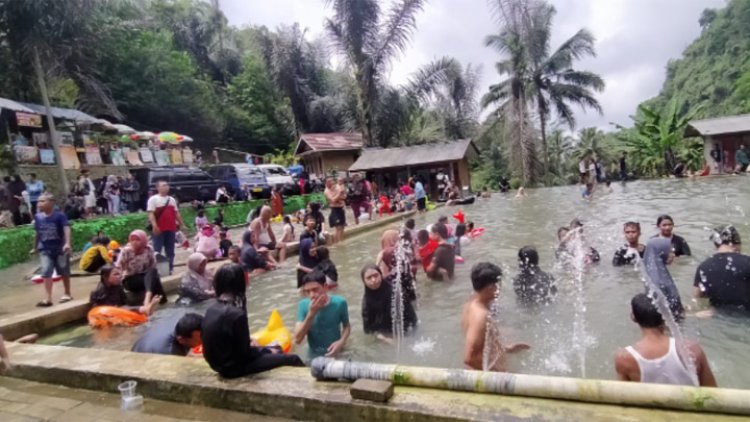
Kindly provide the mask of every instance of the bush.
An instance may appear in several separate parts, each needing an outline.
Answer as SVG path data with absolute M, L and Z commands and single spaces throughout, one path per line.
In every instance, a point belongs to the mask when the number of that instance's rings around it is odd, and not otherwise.
M 511 178 L 509 182 L 510 182 L 511 189 L 516 190 L 522 186 L 522 182 L 520 178 L 514 177 L 512 178 Z
M 124 245 L 130 232 L 137 229 L 146 229 L 148 215 L 144 212 L 114 217 L 109 216 L 88 220 L 76 220 L 71 222 L 72 237 L 71 242 L 74 251 L 80 251 L 87 242 L 101 230 L 110 238 L 119 242 Z M 33 245 L 35 234 L 32 225 L 18 227 L 0 230 L 0 244 L 9 246 L 0 249 L 0 269 L 6 268 L 14 264 L 24 262 L 30 259 L 29 251 Z M 244 224 L 250 211 L 267 202 L 263 200 L 243 201 L 220 206 L 210 206 L 206 208 L 206 215 L 210 222 L 214 220 L 219 208 L 224 208 L 224 224 L 229 226 Z M 305 207 L 308 202 L 315 201 L 326 204 L 323 194 L 314 194 L 287 198 L 284 212 L 294 212 Z M 194 232 L 194 224 L 196 212 L 192 207 L 186 207 L 179 210 L 187 228 L 187 234 Z

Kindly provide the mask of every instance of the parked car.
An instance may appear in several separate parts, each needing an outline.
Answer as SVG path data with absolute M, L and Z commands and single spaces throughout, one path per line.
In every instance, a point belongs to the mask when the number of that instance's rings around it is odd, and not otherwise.
M 292 176 L 283 166 L 275 164 L 261 164 L 256 167 L 262 170 L 270 187 L 275 187 L 280 190 L 283 196 L 298 195 L 300 192 L 299 186 L 295 182 Z
M 232 195 L 239 191 L 243 185 L 247 185 L 250 189 L 253 198 L 270 198 L 271 187 L 267 181 L 263 171 L 256 166 L 251 164 L 241 163 L 233 164 L 220 164 L 207 168 L 207 173 L 216 179 L 226 183 L 229 190 Z
M 181 203 L 191 202 L 195 200 L 204 201 L 215 200 L 216 190 L 223 184 L 204 171 L 198 168 L 183 166 L 165 166 L 163 167 L 152 167 L 138 168 L 131 170 L 141 187 L 142 196 L 144 200 L 156 193 L 156 182 L 164 180 L 170 184 L 170 195 L 174 197 Z

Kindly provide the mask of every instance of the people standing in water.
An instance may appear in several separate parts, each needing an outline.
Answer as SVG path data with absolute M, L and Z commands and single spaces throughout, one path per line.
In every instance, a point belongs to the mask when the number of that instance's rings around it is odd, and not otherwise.
M 741 254 L 741 237 L 735 227 L 728 225 L 715 230 L 712 239 L 717 249 L 715 254 L 707 259 L 697 267 L 694 279 L 694 298 L 707 298 L 711 306 L 719 308 L 735 308 L 750 310 L 750 257 Z
M 668 239 L 660 238 L 653 238 L 647 243 L 644 254 L 644 263 L 646 272 L 652 284 L 659 289 L 660 293 L 664 295 L 675 320 L 680 321 L 684 316 L 684 309 L 677 287 L 668 270 L 667 265 L 671 264 L 674 258 L 670 243 Z
M 201 338 L 203 346 L 203 356 L 211 368 L 225 378 L 235 378 L 265 371 L 282 366 L 304 366 L 302 360 L 295 354 L 283 354 L 281 349 L 277 347 L 258 348 L 252 345 L 249 330 L 246 301 L 246 276 L 242 267 L 232 264 L 226 264 L 218 270 L 214 279 L 214 288 L 217 298 L 216 303 L 207 309 L 201 327 Z
M 500 180 L 499 185 L 499 189 L 501 193 L 505 193 L 509 192 L 511 188 L 510 184 L 508 180 L 504 175 Z
M 585 238 L 583 232 L 583 225 L 578 219 L 574 219 L 568 227 L 560 227 L 557 233 L 559 244 L 556 250 L 555 255 L 558 260 L 569 263 L 578 253 L 579 241 L 583 254 L 583 263 L 588 265 L 599 262 L 601 258 L 599 252 L 594 248 L 586 244 Z
M 324 246 L 319 246 L 315 248 L 315 254 L 318 261 L 314 268 L 314 270 L 322 272 L 326 277 L 326 287 L 329 291 L 338 287 L 338 272 L 335 263 L 330 258 L 330 252 L 328 248 Z
M 299 252 L 297 268 L 297 288 L 301 288 L 304 283 L 305 276 L 313 271 L 319 262 L 316 253 L 315 244 L 312 238 L 307 237 L 302 239 L 299 243 Z
M 506 354 L 531 348 L 528 344 L 520 343 L 504 345 L 499 335 L 499 327 L 491 321 L 491 304 L 498 297 L 501 284 L 502 269 L 492 263 L 482 262 L 475 265 L 471 271 L 471 279 L 474 292 L 467 303 L 463 307 L 461 323 L 465 338 L 463 358 L 464 365 L 468 369 L 506 372 Z M 484 354 L 486 346 L 493 362 L 488 362 L 488 368 L 484 367 Z M 493 343 L 485 345 L 486 340 Z
M 691 251 L 689 246 L 685 239 L 673 233 L 674 226 L 674 222 L 671 216 L 665 214 L 658 217 L 656 224 L 660 232 L 654 237 L 662 237 L 670 240 L 674 254 L 677 257 L 685 255 L 690 257 Z
M 750 159 L 747 153 L 746 147 L 743 143 L 735 153 L 735 160 L 736 164 L 735 173 L 740 173 L 745 172 L 750 164 Z
M 678 385 L 718 387 L 704 351 L 697 342 L 685 342 L 688 356 L 679 356 L 675 339 L 667 334 L 664 319 L 652 302 L 648 295 L 641 293 L 634 296 L 631 301 L 631 320 L 638 324 L 641 330 L 641 338 L 634 345 L 623 348 L 617 350 L 614 361 L 618 379 L 622 381 L 628 381 Z M 690 371 L 684 359 L 692 359 L 696 374 Z
M 628 176 L 627 159 L 627 152 L 623 151 L 621 156 L 619 160 L 619 168 L 620 180 L 623 182 L 627 181 Z
M 420 176 L 416 176 L 414 180 L 415 180 L 415 185 L 414 189 L 417 207 L 418 212 L 421 214 L 426 212 L 426 205 L 427 195 L 423 184 Z
M 368 264 L 361 269 L 361 277 L 365 288 L 362 301 L 362 313 L 363 329 L 366 334 L 375 334 L 379 340 L 392 344 L 393 326 L 393 285 L 391 281 L 385 279 L 379 267 L 373 264 Z M 416 314 L 411 301 L 404 297 L 403 306 L 404 332 L 408 332 L 416 326 L 417 322 Z
M 302 288 L 305 298 L 298 303 L 297 321 L 294 331 L 294 343 L 301 344 L 307 337 L 309 349 L 308 354 L 310 358 L 321 356 L 334 357 L 342 351 L 351 333 L 351 326 L 349 320 L 347 301 L 341 296 L 328 294 L 325 286 L 326 278 L 324 274 L 318 271 L 313 271 L 305 276 Z
M 520 271 L 518 275 L 513 279 L 513 287 L 518 299 L 521 303 L 543 303 L 549 301 L 557 293 L 557 289 L 554 278 L 551 274 L 543 271 L 539 266 L 539 256 L 535 247 L 531 246 L 525 246 L 518 251 L 518 260 Z
M 626 243 L 615 251 L 612 263 L 615 266 L 619 266 L 630 265 L 636 262 L 639 258 L 643 258 L 645 250 L 645 246 L 638 241 L 641 233 L 640 224 L 636 222 L 630 222 L 626 222 L 623 227 Z
M 430 236 L 434 241 L 438 242 L 438 246 L 434 249 L 432 260 L 430 264 L 425 271 L 428 277 L 433 280 L 439 281 L 448 280 L 452 280 L 454 276 L 455 262 L 455 251 L 452 245 L 448 244 L 448 231 L 446 226 L 442 223 L 437 223 L 432 226 Z
M 329 222 L 329 226 L 335 230 L 332 237 L 332 245 L 343 240 L 344 230 L 346 223 L 345 205 L 346 195 L 346 190 L 340 185 L 335 183 L 334 178 L 330 177 L 326 179 L 326 186 L 324 193 L 330 209 Z
M 201 338 L 201 329 L 203 318 L 200 314 L 192 313 L 185 314 L 175 323 L 174 318 L 163 319 L 151 326 L 134 344 L 131 351 L 138 353 L 146 353 L 181 356 L 187 356 L 193 348 L 197 347 L 202 345 Z

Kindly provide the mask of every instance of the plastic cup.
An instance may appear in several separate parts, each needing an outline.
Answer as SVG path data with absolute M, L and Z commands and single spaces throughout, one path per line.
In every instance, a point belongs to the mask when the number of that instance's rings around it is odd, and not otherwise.
M 122 399 L 123 398 L 131 397 L 135 396 L 135 389 L 136 391 L 137 382 L 133 380 L 128 380 L 118 385 L 118 390 L 120 391 Z

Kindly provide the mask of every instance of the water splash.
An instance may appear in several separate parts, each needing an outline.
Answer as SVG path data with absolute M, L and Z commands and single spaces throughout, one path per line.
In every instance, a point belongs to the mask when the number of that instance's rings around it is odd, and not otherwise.
M 423 356 L 431 353 L 434 349 L 436 343 L 433 339 L 421 337 L 419 340 L 412 345 L 412 351 L 419 356 Z
M 411 257 L 412 247 L 411 242 L 406 239 L 404 235 L 405 226 L 401 231 L 401 235 L 397 243 L 395 252 L 396 262 L 396 270 L 395 277 L 392 288 L 392 304 L 391 308 L 392 316 L 392 328 L 393 340 L 396 347 L 396 356 L 397 360 L 400 358 L 406 329 L 405 312 L 406 301 L 412 299 L 406 296 L 404 282 L 408 283 L 408 288 L 413 294 L 408 295 L 416 297 L 416 285 L 413 277 L 411 273 Z
M 586 323 L 585 319 L 586 311 L 586 307 L 584 295 L 584 275 L 586 268 L 589 263 L 589 251 L 585 244 L 581 228 L 578 228 L 571 232 L 568 248 L 570 252 L 569 261 L 574 270 L 572 281 L 574 290 L 574 311 L 573 330 L 571 350 L 577 354 L 581 377 L 586 378 L 586 350 L 590 342 L 589 337 L 586 332 Z
M 499 284 L 492 301 L 486 323 L 486 328 L 483 352 L 482 367 L 483 371 L 489 371 L 494 369 L 500 360 L 504 359 L 505 352 L 502 348 L 502 343 L 500 335 L 500 299 L 500 287 Z

